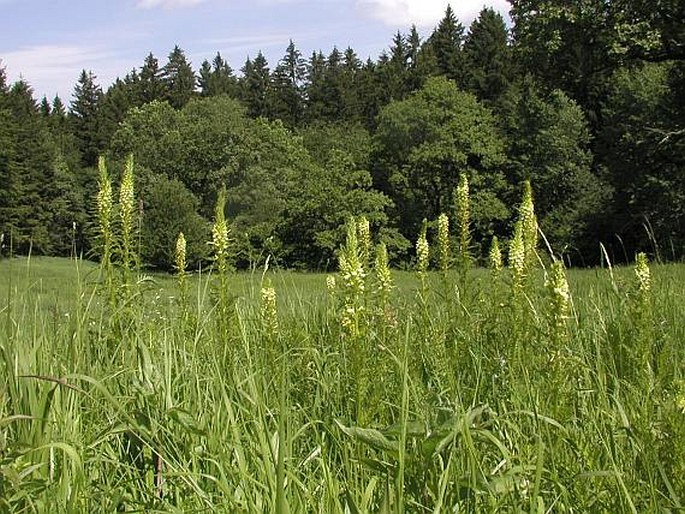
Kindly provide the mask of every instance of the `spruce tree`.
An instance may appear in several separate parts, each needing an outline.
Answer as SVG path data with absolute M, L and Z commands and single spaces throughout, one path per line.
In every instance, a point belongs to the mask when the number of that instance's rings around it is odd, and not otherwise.
M 7 80 L 5 67 L 4 66 L 0 66 L 0 94 L 7 94 L 8 90 Z M 0 65 L 1 63 L 3 61 L 0 61 Z
M 124 80 L 118 79 L 109 87 L 107 91 L 103 96 L 98 109 L 98 121 L 99 139 L 104 145 L 108 145 L 112 136 L 125 116 L 128 110 L 133 107 L 140 106 L 140 80 L 137 72 L 134 70 L 126 76 Z
M 305 64 L 300 52 L 291 40 L 284 56 L 276 67 L 272 76 L 272 82 L 270 107 L 273 117 L 280 119 L 288 126 L 293 127 L 297 126 L 301 123 L 303 115 L 303 109 L 302 86 L 305 74 Z
M 342 62 L 343 58 L 342 54 L 335 46 L 327 58 L 324 74 L 323 92 L 324 94 L 324 117 L 329 120 L 334 121 L 338 121 L 342 119 L 344 90 Z
M 179 109 L 186 105 L 195 93 L 196 83 L 196 77 L 191 65 L 188 61 L 183 50 L 177 44 L 169 55 L 167 64 L 164 67 L 162 73 L 162 80 L 165 85 L 167 99 L 174 108 Z
M 77 139 L 73 133 L 71 124 L 71 120 L 68 116 L 63 102 L 57 94 L 49 104 L 50 108 L 50 113 L 47 117 L 43 116 L 51 144 L 53 147 L 55 155 L 61 155 L 69 169 L 81 171 L 81 156 Z M 41 104 L 41 112 L 45 109 Z M 54 162 L 54 158 L 52 158 L 50 163 Z M 86 172 L 83 177 L 86 178 L 87 174 Z
M 406 37 L 398 31 L 393 39 L 393 43 L 390 49 L 389 64 L 385 78 L 387 91 L 390 99 L 395 100 L 400 100 L 404 98 L 407 92 L 408 74 L 408 70 L 410 51 Z
M 76 245 L 76 252 L 83 251 L 85 242 L 83 238 L 86 220 L 85 201 L 81 189 L 69 167 L 67 161 L 61 153 L 56 153 L 52 165 L 48 170 L 50 180 L 45 183 L 41 192 L 41 196 L 46 206 L 45 218 L 50 239 L 50 254 L 60 256 L 70 256 L 73 249 L 72 244 Z
M 207 97 L 225 94 L 232 96 L 237 96 L 237 80 L 233 73 L 233 71 L 228 62 L 226 62 L 218 51 L 212 62 L 205 60 L 202 64 L 199 73 L 198 82 L 201 95 Z
M 465 67 L 462 45 L 464 40 L 464 27 L 457 19 L 452 8 L 448 5 L 444 16 L 430 37 L 427 43 L 431 48 L 434 55 L 438 73 L 456 81 L 458 85 L 462 85 L 464 81 Z
M 421 87 L 425 78 L 421 76 L 419 68 L 419 58 L 421 50 L 421 38 L 415 25 L 412 25 L 409 35 L 407 37 L 408 66 L 407 79 L 407 91 L 410 92 L 417 90 Z
M 361 68 L 357 75 L 357 84 L 360 103 L 360 117 L 365 127 L 370 131 L 375 130 L 377 116 L 383 104 L 384 95 L 381 89 L 377 71 L 377 65 L 369 58 Z
M 363 121 L 361 94 L 359 88 L 359 76 L 362 64 L 354 50 L 349 46 L 345 51 L 343 55 L 342 77 L 343 95 L 342 99 L 343 103 L 343 109 L 342 116 L 345 121 Z
M 9 108 L 8 90 L 4 68 L 0 66 L 0 234 L 4 234 L 5 240 L 9 240 L 12 227 L 14 203 L 18 200 L 18 179 L 16 170 L 13 166 L 16 142 L 15 134 L 16 126 L 11 112 Z M 0 258 L 3 250 L 0 246 Z
M 39 107 L 40 114 L 46 119 L 50 117 L 51 113 L 51 106 L 46 96 L 43 96 Z
M 234 97 L 237 95 L 237 80 L 232 69 L 226 60 L 225 61 L 218 51 L 212 62 L 214 83 L 213 88 L 215 94 L 227 94 Z
M 90 71 L 83 69 L 74 90 L 74 99 L 71 104 L 69 117 L 72 130 L 77 140 L 78 147 L 81 153 L 81 161 L 84 166 L 95 166 L 102 146 L 99 141 L 98 118 L 98 112 L 103 95 L 101 88 L 96 82 L 96 76 Z
M 156 57 L 150 52 L 145 59 L 139 75 L 140 81 L 139 91 L 141 104 L 145 104 L 157 100 L 161 100 L 165 98 L 165 85 L 162 79 L 162 70 L 160 70 L 159 63 Z
M 313 52 L 307 64 L 307 72 L 305 89 L 306 105 L 306 119 L 310 122 L 322 119 L 325 111 L 325 94 L 324 87 L 325 81 L 326 59 L 322 52 Z
M 200 96 L 206 97 L 213 96 L 212 85 L 212 74 L 213 76 L 211 65 L 208 60 L 205 59 L 201 64 L 198 73 L 198 84 L 200 91 Z
M 4 226 L 0 229 L 3 233 L 12 232 L 15 250 L 19 253 L 25 253 L 31 250 L 37 253 L 46 253 L 50 251 L 51 242 L 47 224 L 49 204 L 42 195 L 43 188 L 49 187 L 51 177 L 50 166 L 54 152 L 47 127 L 47 120 L 40 113 L 31 88 L 25 81 L 21 80 L 13 84 L 3 102 L 5 106 L 5 121 L 8 125 L 3 138 L 10 145 L 4 157 L 0 156 L 0 161 L 5 161 L 1 179 L 4 191 L 3 207 L 0 211 L 1 222 Z
M 241 97 L 247 106 L 249 115 L 256 118 L 262 116 L 267 117 L 270 115 L 269 108 L 270 72 L 267 61 L 260 50 L 254 60 L 248 58 L 242 70 L 243 76 L 241 91 Z
M 511 81 L 512 59 L 511 51 L 508 45 L 508 36 L 506 27 L 503 17 L 492 9 L 488 8 L 481 11 L 478 18 L 471 24 L 464 46 L 467 74 L 466 87 L 482 100 L 496 100 L 506 89 Z
M 53 100 L 51 106 L 51 114 L 53 117 L 58 117 L 66 120 L 66 109 L 63 102 L 60 97 L 56 95 Z

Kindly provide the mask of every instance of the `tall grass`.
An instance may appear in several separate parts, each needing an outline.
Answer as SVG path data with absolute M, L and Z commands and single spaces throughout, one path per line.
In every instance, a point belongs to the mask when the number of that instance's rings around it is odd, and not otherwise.
M 641 255 L 634 269 L 565 270 L 560 262 L 527 264 L 524 233 L 519 268 L 504 269 L 493 251 L 493 273 L 478 268 L 430 271 L 426 232 L 420 235 L 418 273 L 389 271 L 383 245 L 372 259 L 372 237 L 363 219 L 350 221 L 337 279 L 270 271 L 233 275 L 220 258 L 212 273 L 187 274 L 179 241 L 176 278 L 160 276 L 142 279 L 132 267 L 126 301 L 110 301 L 123 264 L 105 259 L 99 267 L 78 260 L 0 260 L 0 512 L 381 512 L 676 512 L 683 509 L 685 478 L 684 269 L 683 265 L 652 265 Z M 217 252 L 226 236 L 218 208 L 214 245 Z M 454 293 L 467 284 L 468 294 Z
M 79 281 L 47 276 L 55 268 L 66 277 L 64 261 L 3 261 L 1 422 L 2 510 L 16 512 L 206 511 L 293 512 L 415 512 L 468 511 L 641 512 L 680 508 L 684 491 L 683 366 L 683 266 L 658 265 L 651 269 L 650 318 L 637 318 L 639 286 L 630 269 L 614 269 L 614 281 L 605 270 L 569 272 L 571 305 L 561 308 L 552 271 L 545 288 L 542 272 L 534 277 L 538 287 L 529 298 L 525 341 L 511 338 L 520 332 L 506 287 L 498 287 L 487 273 L 473 269 L 468 280 L 478 292 L 452 318 L 441 296 L 442 273 L 427 272 L 425 301 L 411 292 L 422 290 L 420 279 L 407 273 L 392 273 L 396 287 L 385 293 L 383 312 L 392 307 L 394 322 L 383 316 L 369 316 L 355 343 L 366 361 L 352 365 L 350 334 L 326 296 L 323 277 L 268 273 L 271 284 L 261 288 L 262 276 L 233 276 L 230 291 L 236 299 L 235 333 L 226 341 L 214 319 L 216 313 L 210 275 L 188 277 L 189 308 L 197 323 L 190 327 L 179 314 L 176 282 L 162 277 L 141 288 L 139 307 L 125 311 L 130 330 L 115 331 L 120 340 L 113 344 L 110 306 L 94 271 L 82 262 Z M 225 344 L 237 344 L 229 359 Z M 651 344 L 645 348 L 644 333 L 652 334 Z M 9 289 L 9 265 L 15 278 Z M 413 355 L 433 348 L 433 355 Z

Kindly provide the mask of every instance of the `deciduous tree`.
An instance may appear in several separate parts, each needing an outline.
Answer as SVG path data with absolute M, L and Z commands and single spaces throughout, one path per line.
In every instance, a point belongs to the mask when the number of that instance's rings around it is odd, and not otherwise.
M 375 139 L 377 149 L 374 166 L 376 185 L 383 191 L 387 192 L 396 205 L 395 215 L 402 233 L 411 240 L 416 237 L 423 218 L 436 219 L 440 214 L 451 210 L 453 193 L 461 173 L 467 173 L 472 189 L 474 217 L 480 237 L 493 231 L 494 225 L 508 217 L 508 210 L 500 198 L 507 187 L 501 169 L 505 159 L 504 142 L 497 129 L 494 116 L 472 94 L 460 91 L 454 82 L 443 77 L 436 77 L 428 80 L 423 88 L 409 96 L 406 100 L 389 104 L 381 112 Z

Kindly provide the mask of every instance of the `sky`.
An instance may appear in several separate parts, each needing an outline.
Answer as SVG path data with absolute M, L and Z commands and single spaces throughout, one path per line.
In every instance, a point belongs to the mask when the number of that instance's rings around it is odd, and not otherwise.
M 93 71 L 104 91 L 115 79 L 141 66 L 146 55 L 152 51 L 163 66 L 175 44 L 181 46 L 196 71 L 204 59 L 211 60 L 219 51 L 237 73 L 248 56 L 254 57 L 261 49 L 272 68 L 284 54 L 290 38 L 305 57 L 321 49 L 327 55 L 335 45 L 342 51 L 350 45 L 364 61 L 369 57 L 375 60 L 383 50 L 388 49 L 396 32 L 406 33 L 414 23 L 423 36 L 428 36 L 444 13 L 449 0 L 109 0 L 0 0 L 0 67 L 4 67 L 10 82 L 23 78 L 33 87 L 35 98 L 60 96 L 69 103 L 74 86 L 82 69 Z M 452 8 L 466 29 L 484 6 L 492 7 L 506 16 L 510 6 L 506 0 L 451 0 Z

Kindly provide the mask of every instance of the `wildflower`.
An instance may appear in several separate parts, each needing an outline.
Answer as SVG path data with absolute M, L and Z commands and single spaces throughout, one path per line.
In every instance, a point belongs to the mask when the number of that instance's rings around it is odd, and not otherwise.
M 449 267 L 449 255 L 450 251 L 449 236 L 449 219 L 447 215 L 443 213 L 438 217 L 438 241 L 440 264 L 440 268 L 443 273 L 446 273 Z
M 456 213 L 456 217 L 459 233 L 459 265 L 463 272 L 467 271 L 470 261 L 469 251 L 470 241 L 470 232 L 469 228 L 470 222 L 470 209 L 469 186 L 466 174 L 462 173 L 460 176 L 460 181 L 455 193 Z
M 364 281 L 366 276 L 361 259 L 357 235 L 357 226 L 353 219 L 349 221 L 347 233 L 346 244 L 341 253 L 339 259 L 339 267 L 343 284 L 348 291 L 354 295 L 361 294 L 364 290 Z
M 341 324 L 349 333 L 354 334 L 356 330 L 355 323 L 357 316 L 357 309 L 352 305 L 347 304 L 343 309 L 341 317 Z
M 634 326 L 635 349 L 640 368 L 645 371 L 648 377 L 652 377 L 653 369 L 654 315 L 651 302 L 651 276 L 647 256 L 643 253 L 638 253 L 636 257 L 635 272 L 637 289 L 633 297 L 631 318 Z
M 343 327 L 349 330 L 352 335 L 357 335 L 358 319 L 363 309 L 362 300 L 365 289 L 366 273 L 362 264 L 357 238 L 358 228 L 353 218 L 348 222 L 346 243 L 339 254 L 339 267 L 343 293 L 343 310 L 341 316 Z
M 417 262 L 417 269 L 420 275 L 425 275 L 428 269 L 429 259 L 429 245 L 427 239 L 427 224 L 424 218 L 423 226 L 416 244 Z
M 497 236 L 494 236 L 491 245 L 489 253 L 489 266 L 491 270 L 493 277 L 498 277 L 503 267 L 502 256 Z
M 534 209 L 532 190 L 530 181 L 526 180 L 524 184 L 524 191 L 522 201 L 519 210 L 519 219 L 522 225 L 522 231 L 526 266 L 533 265 L 536 257 L 536 253 L 538 238 L 538 224 Z
M 358 219 L 356 224 L 358 244 L 359 248 L 360 260 L 363 266 L 367 268 L 370 262 L 371 242 L 371 238 L 370 225 L 368 219 L 363 216 Z
M 336 288 L 336 281 L 335 276 L 329 274 L 326 278 L 326 285 L 327 289 L 330 294 L 333 294 Z
M 134 187 L 133 162 L 133 157 L 129 156 L 126 162 L 120 188 L 119 202 L 120 206 L 120 213 L 122 228 L 125 237 L 131 233 L 133 225 L 133 219 L 135 210 Z
M 125 165 L 120 187 L 119 206 L 123 252 L 123 264 L 125 268 L 129 267 L 132 259 L 133 247 L 132 238 L 135 226 L 134 218 L 135 214 L 134 181 L 133 168 L 133 158 L 130 154 Z
M 273 337 L 277 335 L 278 331 L 277 306 L 276 299 L 276 290 L 268 284 L 261 288 L 261 313 L 264 326 L 268 334 Z
M 186 240 L 184 236 L 183 232 L 180 232 L 177 239 L 176 243 L 175 256 L 175 263 L 177 271 L 180 276 L 184 275 L 186 268 Z
M 229 230 L 224 211 L 225 207 L 225 190 L 222 189 L 219 193 L 215 210 L 215 220 L 212 229 L 212 244 L 214 248 L 215 259 L 220 274 L 225 274 L 228 270 L 227 260 L 229 243 Z
M 364 292 L 365 286 L 365 277 L 366 275 L 358 259 L 349 259 L 345 256 L 341 256 L 339 261 L 341 276 L 344 285 L 346 289 L 355 294 L 360 294 Z
M 636 255 L 635 275 L 637 276 L 638 290 L 641 297 L 648 295 L 651 289 L 651 276 L 647 257 L 645 253 L 641 252 Z
M 563 263 L 559 260 L 555 260 L 552 264 L 550 273 L 546 285 L 550 294 L 551 301 L 550 312 L 550 321 L 553 338 L 558 341 L 562 339 L 567 335 L 566 326 L 566 320 L 570 317 L 571 311 L 571 303 L 570 290 L 565 276 Z
M 100 157 L 98 165 L 99 171 L 99 178 L 98 182 L 99 188 L 96 199 L 97 203 L 98 219 L 100 231 L 105 243 L 111 242 L 111 223 L 113 208 L 113 199 L 111 182 L 108 174 L 104 157 Z

